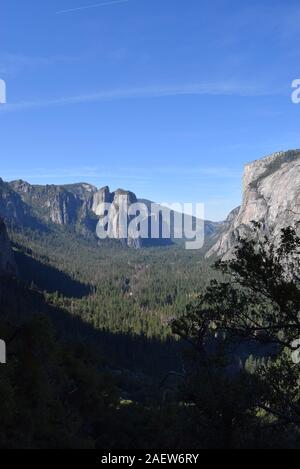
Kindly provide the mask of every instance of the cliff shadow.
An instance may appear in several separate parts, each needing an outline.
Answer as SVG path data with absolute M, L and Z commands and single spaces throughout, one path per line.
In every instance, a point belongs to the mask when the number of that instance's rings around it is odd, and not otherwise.
M 33 284 L 41 291 L 45 291 L 49 293 L 57 292 L 66 297 L 73 298 L 81 298 L 88 295 L 91 287 L 71 278 L 70 276 L 48 264 L 43 263 L 29 255 L 26 254 L 19 251 L 15 251 L 14 254 L 21 280 L 28 284 Z
M 185 345 L 171 337 L 166 340 L 150 339 L 142 335 L 138 336 L 124 333 L 115 333 L 105 330 L 95 329 L 93 325 L 83 320 L 80 316 L 74 315 L 64 309 L 46 303 L 43 294 L 35 290 L 30 289 L 20 280 L 0 276 L 0 319 L 8 323 L 17 330 L 28 321 L 37 316 L 47 316 L 54 327 L 58 339 L 63 342 L 83 345 L 89 348 L 97 358 L 101 367 L 116 373 L 127 370 L 134 379 L 143 382 L 143 377 L 151 377 L 159 384 L 169 371 L 181 371 L 182 365 L 181 355 Z

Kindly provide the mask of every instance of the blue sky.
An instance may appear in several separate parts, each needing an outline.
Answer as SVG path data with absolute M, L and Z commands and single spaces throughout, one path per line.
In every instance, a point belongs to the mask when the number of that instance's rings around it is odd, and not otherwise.
M 1 147 L 0 176 L 6 180 L 21 178 L 33 183 L 66 183 L 84 181 L 100 186 L 109 185 L 114 189 L 121 187 L 135 191 L 140 196 L 160 202 L 205 202 L 206 218 L 219 220 L 240 203 L 242 170 L 245 163 L 276 151 L 300 147 L 300 106 L 291 103 L 291 82 L 300 76 L 300 6 L 298 1 L 250 0 L 132 0 L 115 2 L 111 0 L 1 0 L 0 76 L 7 84 L 7 105 L 0 105 L 0 137 Z

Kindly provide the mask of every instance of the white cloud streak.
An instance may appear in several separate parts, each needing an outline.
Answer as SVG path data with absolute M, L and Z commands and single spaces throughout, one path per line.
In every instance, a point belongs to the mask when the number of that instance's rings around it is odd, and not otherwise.
M 271 94 L 269 90 L 260 89 L 254 86 L 232 83 L 209 83 L 174 85 L 164 86 L 154 86 L 131 88 L 120 88 L 112 90 L 108 90 L 95 93 L 64 97 L 60 97 L 51 99 L 35 101 L 26 101 L 14 103 L 10 103 L 0 108 L 0 112 L 8 112 L 47 107 L 77 104 L 84 104 L 128 99 L 159 98 L 161 97 L 209 95 L 220 96 L 262 96 Z
M 127 3 L 130 1 L 128 0 L 116 0 L 112 1 L 109 1 L 104 3 L 100 3 L 89 5 L 79 7 L 75 8 L 57 11 L 56 14 L 62 14 L 74 12 L 88 9 L 95 8 L 103 7 L 107 6 L 112 5 L 123 3 Z

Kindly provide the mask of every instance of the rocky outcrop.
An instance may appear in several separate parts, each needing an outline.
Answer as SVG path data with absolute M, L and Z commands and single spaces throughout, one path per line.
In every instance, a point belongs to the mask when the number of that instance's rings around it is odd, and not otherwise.
M 36 217 L 47 222 L 51 222 L 62 225 L 68 225 L 75 224 L 78 219 L 79 212 L 83 205 L 91 196 L 93 192 L 87 185 L 59 186 L 53 185 L 39 186 L 41 185 L 31 185 L 24 181 L 20 180 L 9 183 L 10 188 L 21 197 L 22 202 L 34 213 Z
M 93 195 L 92 211 L 99 217 L 104 216 L 106 204 L 112 204 L 109 213 L 110 235 L 113 239 L 118 239 L 125 245 L 136 248 L 142 247 L 143 243 L 142 239 L 140 238 L 135 239 L 126 233 L 130 217 L 127 217 L 127 222 L 126 231 L 121 229 L 119 216 L 122 204 L 128 207 L 133 204 L 137 203 L 137 199 L 134 193 L 120 189 L 114 192 L 110 192 L 109 187 L 106 186 L 98 191 Z
M 250 231 L 251 221 L 256 221 L 261 223 L 263 230 L 269 234 L 276 240 L 280 234 L 283 227 L 292 226 L 298 230 L 298 226 L 295 222 L 299 220 L 300 214 L 300 150 L 294 150 L 285 152 L 275 153 L 265 158 L 253 162 L 245 166 L 243 181 L 243 201 L 241 207 L 232 212 L 215 243 L 205 256 L 209 257 L 213 255 L 229 257 L 233 248 L 236 244 L 239 236 L 247 236 Z
M 105 203 L 111 203 L 113 198 L 113 196 L 110 192 L 110 190 L 108 186 L 106 186 L 96 191 L 93 196 L 92 205 L 91 209 L 95 214 L 99 213 L 99 215 L 103 212 L 103 208 Z
M 14 256 L 7 233 L 6 227 L 2 218 L 0 218 L 0 275 L 11 275 L 15 276 L 17 273 L 17 269 L 15 261 Z
M 8 183 L 4 182 L 0 177 L 0 215 L 4 218 L 22 225 L 26 223 L 26 219 L 29 215 L 29 207 L 26 207 L 18 193 L 13 190 Z

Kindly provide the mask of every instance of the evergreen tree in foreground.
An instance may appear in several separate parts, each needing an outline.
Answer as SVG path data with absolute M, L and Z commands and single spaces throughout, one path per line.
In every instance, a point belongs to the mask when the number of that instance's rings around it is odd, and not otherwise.
M 234 255 L 230 260 L 216 262 L 215 268 L 224 274 L 224 281 L 211 281 L 210 285 L 194 304 L 189 306 L 183 317 L 173 322 L 173 331 L 190 343 L 190 359 L 185 376 L 185 384 L 182 390 L 182 399 L 189 404 L 190 412 L 189 418 L 194 421 L 198 440 L 205 446 L 279 446 L 296 445 L 300 429 L 300 355 L 296 349 L 300 344 L 300 317 L 299 256 L 300 240 L 292 228 L 282 229 L 280 242 L 276 244 L 263 234 L 259 223 L 253 223 L 252 239 L 240 239 Z M 235 356 L 250 355 L 254 352 L 260 358 L 256 360 L 252 357 L 237 367 Z

